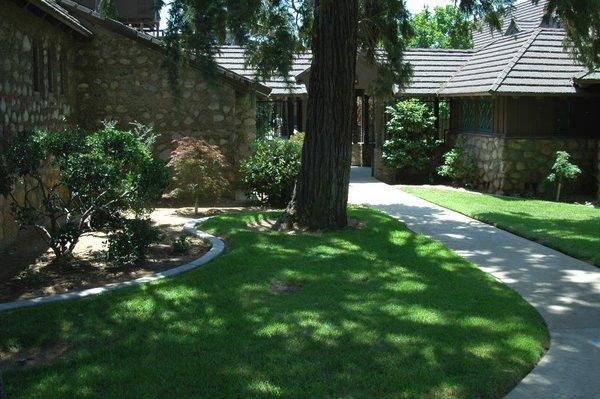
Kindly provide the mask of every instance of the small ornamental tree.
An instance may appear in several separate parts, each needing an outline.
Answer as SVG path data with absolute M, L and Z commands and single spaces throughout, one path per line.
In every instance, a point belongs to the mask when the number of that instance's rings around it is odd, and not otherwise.
M 106 124 L 103 128 L 90 134 L 77 129 L 54 132 L 42 131 L 24 131 L 7 141 L 0 152 L 0 166 L 3 170 L 0 180 L 0 194 L 12 198 L 11 211 L 20 228 L 31 227 L 38 231 L 59 259 L 70 255 L 82 234 L 92 230 L 105 229 L 109 231 L 122 223 L 126 214 L 142 215 L 152 210 L 152 202 L 160 197 L 168 181 L 168 174 L 164 164 L 153 155 L 150 149 L 135 132 L 116 130 L 114 124 Z M 16 195 L 13 189 L 18 184 L 23 195 Z M 56 171 L 53 179 L 48 176 L 48 169 Z
M 217 146 L 210 145 L 204 141 L 189 137 L 179 140 L 168 165 L 172 172 L 173 177 L 171 194 L 173 197 L 193 200 L 195 213 L 197 214 L 200 200 L 210 200 L 214 203 L 230 190 L 230 184 L 231 166 L 226 158 Z
M 549 174 L 545 179 L 550 182 L 556 183 L 557 187 L 556 198 L 556 202 L 560 201 L 561 193 L 564 183 L 569 180 L 575 180 L 582 172 L 580 168 L 577 165 L 570 163 L 570 154 L 564 151 L 558 151 L 556 154 L 556 158 Z
M 406 169 L 419 172 L 425 170 L 428 166 L 435 167 L 435 154 L 441 143 L 436 137 L 435 126 L 435 117 L 429 105 L 416 99 L 397 102 L 394 106 L 387 107 L 386 111 L 389 118 L 387 125 L 387 133 L 389 138 L 384 142 L 382 157 L 387 165 L 396 169 Z

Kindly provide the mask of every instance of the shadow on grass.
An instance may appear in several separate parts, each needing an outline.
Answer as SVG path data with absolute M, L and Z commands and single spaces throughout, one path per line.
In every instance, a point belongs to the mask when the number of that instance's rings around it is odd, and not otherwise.
M 596 266 L 600 266 L 600 217 L 577 220 L 565 218 L 547 217 L 543 219 L 533 217 L 527 213 L 519 212 L 504 211 L 502 212 L 476 212 L 471 216 L 476 219 L 488 223 L 520 236 L 530 239 L 574 257 L 594 263 Z
M 547 332 L 538 314 L 517 295 L 431 240 L 413 234 L 392 218 L 371 210 L 356 209 L 351 214 L 365 222 L 364 229 L 337 233 L 289 235 L 277 233 L 257 233 L 246 227 L 248 222 L 266 215 L 227 215 L 205 223 L 209 230 L 226 236 L 231 251 L 203 268 L 171 280 L 82 301 L 0 314 L 0 349 L 6 351 L 68 341 L 72 351 L 63 359 L 36 367 L 5 370 L 5 383 L 11 398 L 76 398 L 315 397 L 498 398 L 509 391 L 533 366 L 539 358 Z M 288 293 L 273 292 L 270 288 L 274 280 L 296 285 L 301 289 Z

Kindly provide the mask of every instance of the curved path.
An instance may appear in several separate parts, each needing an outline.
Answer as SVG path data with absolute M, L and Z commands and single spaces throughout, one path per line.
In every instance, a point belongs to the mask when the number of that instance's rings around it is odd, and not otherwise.
M 600 269 L 538 244 L 433 204 L 378 181 L 370 176 L 370 169 L 353 168 L 351 173 L 350 202 L 369 206 L 380 210 L 405 222 L 410 229 L 439 241 L 519 293 L 526 300 L 534 306 L 546 321 L 551 337 L 551 348 L 534 369 L 506 398 L 513 399 L 587 399 L 600 398 Z
M 198 259 L 183 265 L 161 272 L 129 281 L 114 283 L 95 288 L 88 289 L 81 291 L 67 293 L 5 303 L 0 303 L 0 312 L 19 308 L 36 306 L 56 302 L 79 299 L 107 292 L 138 285 L 162 279 L 184 273 L 197 268 L 209 262 L 219 255 L 224 251 L 225 247 L 224 243 L 218 238 L 204 232 L 196 228 L 197 224 L 208 219 L 206 218 L 190 220 L 184 224 L 183 231 L 188 234 L 197 236 L 206 240 L 211 244 L 210 250 Z

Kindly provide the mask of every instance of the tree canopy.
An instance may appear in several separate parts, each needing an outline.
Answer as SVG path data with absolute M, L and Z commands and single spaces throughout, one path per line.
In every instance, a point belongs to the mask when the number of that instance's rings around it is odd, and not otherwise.
M 248 62 L 257 69 L 257 78 L 277 75 L 288 79 L 295 55 L 309 48 L 313 51 L 307 111 L 308 120 L 296 196 L 286 213 L 300 223 L 313 229 L 344 227 L 347 223 L 347 203 L 351 142 L 355 111 L 355 94 L 354 87 L 357 53 L 369 60 L 378 62 L 378 88 L 390 88 L 392 82 L 402 86 L 410 77 L 410 67 L 403 59 L 403 53 L 412 32 L 405 0 L 172 0 L 165 35 L 167 52 L 166 63 L 173 89 L 178 90 L 178 68 L 187 55 L 194 57 L 208 72 L 216 70 L 214 57 L 220 45 L 230 38 L 247 49 Z M 590 68 L 600 66 L 599 0 L 550 0 L 547 18 L 555 14 L 565 28 L 576 55 Z M 506 11 L 514 6 L 515 0 L 456 0 L 459 10 L 474 20 L 499 28 Z M 379 57 L 380 49 L 385 51 L 386 57 Z M 157 0 L 158 6 L 164 6 L 164 0 Z
M 419 48 L 443 48 L 466 49 L 472 48 L 472 25 L 467 16 L 454 5 L 448 5 L 444 7 L 437 6 L 432 11 L 427 7 L 412 17 L 410 23 L 414 33 L 408 43 L 408 47 Z

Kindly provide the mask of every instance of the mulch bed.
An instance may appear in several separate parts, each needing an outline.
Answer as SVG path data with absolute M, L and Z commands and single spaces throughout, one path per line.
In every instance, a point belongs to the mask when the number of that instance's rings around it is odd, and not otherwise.
M 20 272 L 4 277 L 0 282 L 0 302 L 6 302 L 43 296 L 47 296 L 98 287 L 103 285 L 131 280 L 167 270 L 189 262 L 200 257 L 210 249 L 209 243 L 197 237 L 188 237 L 190 248 L 187 254 L 177 255 L 172 252 L 171 244 L 172 240 L 181 234 L 181 225 L 159 225 L 166 237 L 161 243 L 154 245 L 151 249 L 147 259 L 143 264 L 133 265 L 119 265 L 107 261 L 103 250 L 105 238 L 99 234 L 91 234 L 84 236 L 76 252 L 76 256 L 70 261 L 56 261 L 52 252 L 48 250 L 28 261 L 29 266 L 23 270 L 23 262 L 27 257 L 20 256 L 6 257 L 3 266 L 9 269 L 19 268 Z

